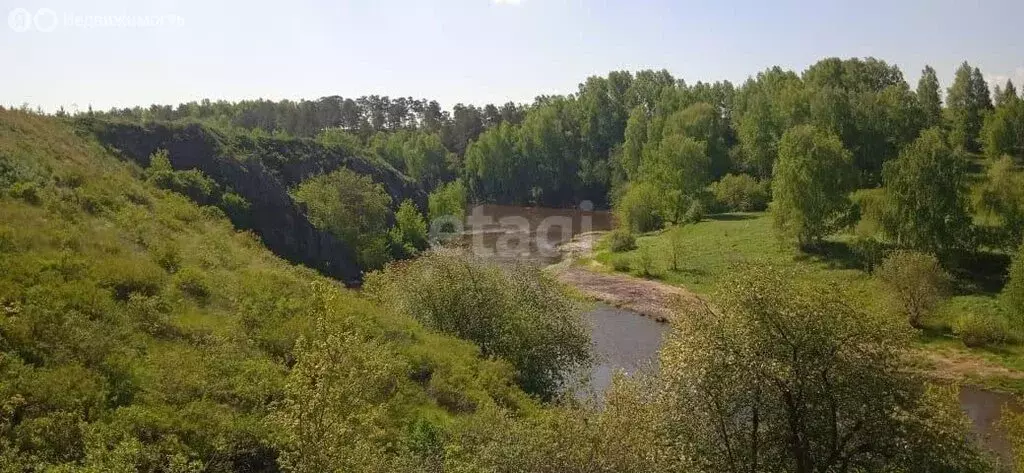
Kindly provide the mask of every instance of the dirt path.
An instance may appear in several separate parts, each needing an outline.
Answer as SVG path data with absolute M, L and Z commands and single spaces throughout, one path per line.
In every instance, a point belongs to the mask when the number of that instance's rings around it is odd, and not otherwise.
M 691 304 L 697 304 L 700 300 L 697 295 L 684 288 L 622 274 L 608 272 L 595 262 L 593 267 L 585 267 L 576 263 L 579 259 L 593 255 L 593 245 L 603 232 L 592 232 L 579 235 L 569 242 L 559 247 L 563 254 L 563 261 L 548 268 L 558 280 L 573 287 L 585 295 L 610 305 L 630 310 L 664 323 L 670 321 L 677 312 Z

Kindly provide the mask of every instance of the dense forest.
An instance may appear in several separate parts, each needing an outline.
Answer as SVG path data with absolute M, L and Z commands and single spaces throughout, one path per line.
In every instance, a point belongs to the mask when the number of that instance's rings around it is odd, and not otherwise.
M 965 62 L 945 89 L 929 67 L 913 89 L 898 68 L 878 59 L 828 58 L 799 73 L 771 67 L 737 86 L 727 82 L 688 84 L 665 71 L 621 72 L 586 79 L 572 95 L 539 97 L 532 103 L 443 108 L 434 100 L 374 96 L 303 101 L 208 101 L 48 116 L 27 110 L 0 110 L 0 415 L 0 471 L 123 472 L 670 472 L 685 471 L 976 472 L 1006 469 L 978 446 L 951 390 L 908 361 L 928 336 L 1012 353 L 1024 338 L 1024 171 L 1024 102 L 1011 82 L 991 90 L 979 70 Z M 677 249 L 696 243 L 676 238 L 714 214 L 740 221 L 765 213 L 789 266 L 755 260 L 729 265 L 726 281 L 698 305 L 678 308 L 652 374 L 616 375 L 609 391 L 592 403 L 574 394 L 594 360 L 582 314 L 589 303 L 547 271 L 528 265 L 504 265 L 430 247 L 429 221 L 446 216 L 462 217 L 471 202 L 571 208 L 587 200 L 614 211 L 618 227 L 598 244 L 612 268 L 657 280 L 656 262 L 672 261 L 666 279 L 708 274 L 683 270 Z M 935 329 L 929 319 L 950 290 L 998 301 L 959 312 L 955 327 Z M 872 282 L 860 295 L 803 263 L 812 258 Z M 1024 416 L 1006 416 L 1017 447 L 1024 447 Z M 719 245 L 725 234 L 700 243 Z

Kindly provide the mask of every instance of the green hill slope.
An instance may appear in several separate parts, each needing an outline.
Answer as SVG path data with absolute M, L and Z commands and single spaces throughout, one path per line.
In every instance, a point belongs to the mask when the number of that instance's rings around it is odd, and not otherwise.
M 481 360 L 475 346 L 429 332 L 409 319 L 391 315 L 315 271 L 290 264 L 266 249 L 255 234 L 237 231 L 221 210 L 146 184 L 137 164 L 120 160 L 105 149 L 92 133 L 70 121 L 0 110 L 0 472 L 57 467 L 69 471 L 277 471 L 281 449 L 297 435 L 279 415 L 295 404 L 303 382 L 288 377 L 297 357 L 296 341 L 305 336 L 307 349 L 325 349 L 336 366 L 373 367 L 368 376 L 356 371 L 337 372 L 358 397 L 384 412 L 372 426 L 377 437 L 396 438 L 415 426 L 444 424 L 484 406 L 528 407 L 533 404 L 513 385 L 507 364 Z M 382 385 L 379 372 L 394 374 Z

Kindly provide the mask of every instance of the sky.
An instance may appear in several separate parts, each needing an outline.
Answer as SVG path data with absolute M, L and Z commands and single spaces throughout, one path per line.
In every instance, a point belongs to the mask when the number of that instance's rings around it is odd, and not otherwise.
M 537 95 L 571 93 L 589 75 L 604 75 L 613 70 L 666 69 L 686 82 L 728 80 L 738 83 L 775 64 L 799 72 L 823 57 L 877 57 L 899 66 L 913 87 L 926 63 L 937 69 L 943 87 L 948 87 L 957 66 L 965 60 L 981 69 L 990 82 L 1024 81 L 1024 0 L 693 1 L 643 0 L 251 0 L 0 0 L 0 75 L 0 104 L 41 106 L 44 110 L 123 107 L 204 99 L 313 99 L 329 95 L 352 97 L 371 94 L 437 99 L 447 109 L 457 102 L 476 104 L 532 101 Z

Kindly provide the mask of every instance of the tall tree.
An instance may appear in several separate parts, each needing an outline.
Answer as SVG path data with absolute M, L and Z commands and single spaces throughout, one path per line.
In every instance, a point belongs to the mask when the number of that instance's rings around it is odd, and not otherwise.
M 940 84 L 937 77 L 936 71 L 930 66 L 925 66 L 920 79 L 919 79 L 916 91 L 916 97 L 921 110 L 923 126 L 928 128 L 940 125 L 942 121 L 942 104 L 940 94 Z
M 833 231 L 843 212 L 849 208 L 848 194 L 854 184 L 851 153 L 844 148 L 838 136 L 810 125 L 801 125 L 788 130 L 780 140 L 778 161 L 775 167 L 772 184 L 773 203 L 772 210 L 774 224 L 783 236 L 796 239 L 801 246 L 815 245 Z
M 706 143 L 679 133 L 674 133 L 665 137 L 661 142 L 656 152 L 652 153 L 643 168 L 644 179 L 655 184 L 670 204 L 673 220 L 679 222 L 700 190 L 708 184 L 710 173 L 710 160 L 708 156 Z
M 1017 91 L 1012 81 L 1008 79 L 1004 87 L 1000 88 L 997 84 L 995 87 L 994 96 L 995 107 L 997 108 L 1017 100 L 1021 98 L 1017 95 Z
M 975 67 L 972 72 L 972 93 L 981 113 L 988 111 L 993 109 L 993 105 L 990 88 L 979 68 Z
M 898 245 L 945 257 L 955 250 L 968 248 L 971 220 L 967 200 L 967 172 L 965 159 L 956 150 L 951 149 L 942 131 L 936 127 L 923 132 L 919 138 L 902 152 L 899 158 L 886 164 L 884 174 L 884 184 L 891 207 L 892 218 L 886 219 L 889 224 L 888 232 L 896 241 Z
M 954 81 L 947 94 L 947 110 L 950 127 L 950 141 L 955 147 L 971 151 L 979 151 L 978 138 L 984 118 L 984 111 L 991 108 L 991 101 L 987 86 L 978 68 L 973 68 L 966 61 L 957 69 Z

